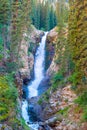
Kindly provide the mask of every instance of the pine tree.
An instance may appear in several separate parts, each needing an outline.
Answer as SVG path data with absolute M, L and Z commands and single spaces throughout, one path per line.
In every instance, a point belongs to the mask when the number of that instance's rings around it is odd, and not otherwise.
M 7 0 L 1 0 L 0 3 L 0 36 L 2 40 L 3 45 L 2 43 L 1 48 L 3 48 L 3 53 L 4 51 L 3 55 L 4 53 L 3 58 L 4 56 L 4 62 L 6 60 L 6 56 L 7 52 L 6 54 L 7 42 L 8 29 L 9 19 L 9 13 L 10 11 L 9 6 L 10 8 L 9 1 Z
M 79 2 L 79 0 L 72 1 L 70 0 L 70 8 L 69 23 L 69 44 L 71 48 L 72 56 L 73 60 L 75 64 L 75 71 L 76 71 L 78 75 L 77 74 L 78 83 L 80 84 L 84 82 L 82 82 L 83 78 L 84 78 L 86 82 L 87 74 L 87 61 L 86 63 L 87 59 L 87 45 L 86 30 L 87 32 L 86 28 L 87 24 L 86 25 L 87 12 L 86 14 L 87 9 L 86 11 L 87 5 L 87 1 L 85 0 Z
M 21 43 L 23 36 L 24 32 L 26 32 L 29 27 L 30 21 L 29 17 L 30 13 L 30 0 L 22 0 L 21 2 L 17 0 L 13 2 L 12 5 L 12 25 L 11 29 L 12 27 L 11 36 L 11 56 L 13 61 L 18 61 L 19 56 L 19 52 Z
M 62 0 L 59 0 L 56 4 L 56 13 L 58 25 L 60 27 L 60 31 L 61 29 L 64 25 L 65 21 L 67 22 L 66 19 L 68 20 L 68 18 L 64 17 L 69 15 L 67 14 L 68 12 L 66 5 L 66 1 L 64 0 L 60 1 Z
M 39 0 L 31 0 L 32 5 L 32 9 L 31 14 L 32 24 L 38 29 L 50 30 L 51 29 L 55 26 L 56 26 L 56 17 L 55 13 L 56 13 L 54 8 L 50 8 L 54 6 L 52 6 L 52 0 L 50 5 L 50 1 L 42 1 L 42 2 Z
M 46 14 L 45 19 L 45 28 L 48 32 L 50 29 L 50 11 L 49 2 L 47 1 L 45 5 L 45 9 L 46 11 L 45 16 Z

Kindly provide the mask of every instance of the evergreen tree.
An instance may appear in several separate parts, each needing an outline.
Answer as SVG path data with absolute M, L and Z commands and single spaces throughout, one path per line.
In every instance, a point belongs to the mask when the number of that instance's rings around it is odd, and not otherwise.
M 31 1 L 32 3 L 32 9 L 31 14 L 32 24 L 35 25 L 36 28 L 38 29 L 42 29 L 43 28 L 45 30 L 49 30 L 53 28 L 55 25 L 56 27 L 56 17 L 55 12 L 56 14 L 54 7 L 53 9 L 53 5 L 51 3 L 50 5 L 50 1 L 42 1 L 42 2 L 39 0 L 33 0 Z M 52 0 L 51 2 L 52 3 Z
M 57 25 L 56 21 L 56 17 L 55 12 L 53 8 L 53 6 L 51 6 L 50 11 L 50 29 L 51 29 Z
M 5 54 L 3 55 L 4 59 L 5 62 L 6 58 L 6 56 L 7 52 L 6 54 L 7 42 L 8 29 L 9 19 L 9 14 L 10 10 L 9 6 L 10 8 L 9 1 L 7 0 L 1 0 L 0 3 L 0 42 L 1 54 Z
M 71 48 L 72 56 L 73 60 L 75 64 L 75 71 L 77 74 L 78 83 L 81 84 L 83 83 L 83 78 L 86 83 L 87 81 L 86 81 L 87 79 L 87 48 L 86 50 L 87 45 L 86 30 L 86 24 L 87 12 L 86 14 L 87 1 L 85 0 L 79 2 L 79 0 L 71 1 L 71 0 L 69 1 L 70 5 L 70 9 L 69 22 L 69 44 Z
M 50 11 L 49 2 L 47 1 L 45 5 L 46 14 L 45 12 L 46 15 L 45 18 L 45 29 L 49 31 L 50 29 Z
M 19 52 L 22 39 L 24 32 L 26 32 L 29 27 L 30 21 L 29 17 L 30 11 L 30 0 L 22 0 L 21 2 L 17 0 L 15 1 L 13 1 L 12 6 L 12 24 L 11 39 L 11 54 L 12 60 L 14 60 L 18 61 L 19 56 Z
M 66 1 L 64 0 L 60 1 L 62 0 L 59 0 L 56 4 L 56 11 L 57 21 L 60 28 L 64 26 L 64 23 L 67 22 L 68 18 L 69 17 L 66 18 L 65 16 L 68 16 L 67 12 L 68 14 L 68 10 L 66 6 Z

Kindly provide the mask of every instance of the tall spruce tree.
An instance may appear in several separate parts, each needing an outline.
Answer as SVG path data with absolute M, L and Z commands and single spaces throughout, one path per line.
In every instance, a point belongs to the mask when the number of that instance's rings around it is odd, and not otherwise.
M 87 81 L 87 48 L 86 50 L 87 45 L 86 28 L 86 21 L 87 15 L 86 11 L 87 5 L 87 1 L 85 0 L 79 2 L 79 0 L 71 1 L 71 0 L 69 1 L 70 5 L 70 9 L 69 22 L 69 44 L 71 48 L 72 56 L 73 60 L 75 64 L 75 70 L 77 74 L 78 83 L 83 83 L 83 78 L 86 83 Z
M 12 22 L 11 29 L 12 27 L 11 31 L 12 29 L 11 34 L 11 56 L 13 61 L 16 61 L 14 60 L 18 61 L 19 56 L 19 52 L 22 39 L 24 32 L 26 32 L 29 27 L 30 19 L 29 20 L 30 10 L 30 0 L 26 0 L 18 1 L 20 0 L 16 0 L 12 2 Z
M 32 24 L 35 25 L 36 28 L 39 29 L 49 30 L 53 28 L 55 25 L 56 27 L 56 19 L 55 10 L 52 4 L 52 0 L 50 4 L 50 1 L 46 1 L 42 0 L 44 1 L 36 0 L 31 0 L 32 4 L 32 9 L 31 14 Z
M 7 44 L 7 39 L 8 31 L 9 17 L 10 10 L 9 6 L 10 8 L 9 1 L 10 0 L 1 0 L 0 3 L 0 40 L 1 38 L 0 43 L 1 41 L 0 45 L 1 49 L 3 52 L 4 56 L 3 54 L 4 60 L 5 62 L 6 56 L 7 52 L 6 54 L 6 50 L 7 46 L 6 48 Z M 3 48 L 4 49 L 2 49 L 2 48 Z M 1 52 L 1 53 L 2 53 L 2 52 Z

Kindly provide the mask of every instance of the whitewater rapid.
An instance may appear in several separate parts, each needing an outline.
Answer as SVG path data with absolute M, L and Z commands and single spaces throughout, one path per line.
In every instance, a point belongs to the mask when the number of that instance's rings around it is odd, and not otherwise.
M 45 60 L 45 49 L 46 39 L 48 32 L 45 32 L 45 34 L 42 38 L 41 43 L 40 41 L 39 46 L 37 50 L 35 55 L 34 70 L 34 80 L 32 80 L 30 85 L 28 87 L 28 93 L 29 93 L 28 97 L 29 99 L 33 97 L 38 96 L 38 86 L 39 86 L 41 82 L 44 77 Z M 34 130 L 38 130 L 39 124 L 38 126 L 38 122 L 32 122 L 30 121 L 30 117 L 28 111 L 28 104 L 27 100 L 23 100 L 22 103 L 22 116 L 24 119 L 27 125 L 30 125 L 28 126 Z

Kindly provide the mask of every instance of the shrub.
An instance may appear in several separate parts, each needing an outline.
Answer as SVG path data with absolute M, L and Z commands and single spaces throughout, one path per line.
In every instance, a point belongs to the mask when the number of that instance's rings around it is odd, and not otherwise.
M 16 100 L 18 95 L 17 90 L 14 85 L 14 81 L 13 83 L 12 79 L 9 79 L 9 77 L 12 77 L 8 75 L 4 76 L 0 76 L 0 121 L 8 120 L 6 119 L 11 117 L 9 116 L 13 116 L 11 115 L 14 110 L 15 106 L 16 108 L 17 102 Z M 7 79 L 8 79 L 10 80 L 8 81 Z
M 72 86 L 77 86 L 77 85 L 79 82 L 79 77 L 78 79 L 79 72 L 74 72 L 68 79 L 68 81 L 72 83 Z
M 43 102 L 43 99 L 41 97 L 38 101 L 38 103 L 40 106 Z
M 60 71 L 54 75 L 52 79 L 52 90 L 55 91 L 56 91 L 57 88 L 61 86 L 62 87 L 63 86 L 64 82 L 64 72 L 62 71 Z M 62 83 L 62 86 L 61 85 Z
M 83 92 L 75 101 L 75 103 L 80 104 L 78 105 L 82 108 L 83 112 L 82 115 L 82 119 L 83 121 L 87 121 L 87 91 Z
M 69 108 L 70 107 L 65 107 L 65 108 L 58 111 L 57 114 L 60 114 L 64 116 L 67 116 Z
M 86 106 L 83 112 L 82 119 L 83 121 L 87 121 L 87 106 Z
M 24 130 L 30 130 L 29 126 L 27 126 L 24 119 L 23 118 L 19 121 L 21 122 L 21 126 L 22 126 Z
M 87 91 L 85 92 L 83 92 L 75 101 L 75 103 L 77 103 L 81 106 L 87 105 Z
M 58 82 L 64 79 L 64 77 L 62 73 L 58 73 L 54 75 L 54 82 Z
M 17 71 L 18 67 L 18 64 L 15 62 L 6 62 L 6 70 L 9 74 L 10 73 L 14 71 Z

